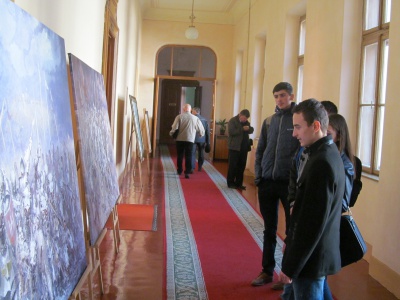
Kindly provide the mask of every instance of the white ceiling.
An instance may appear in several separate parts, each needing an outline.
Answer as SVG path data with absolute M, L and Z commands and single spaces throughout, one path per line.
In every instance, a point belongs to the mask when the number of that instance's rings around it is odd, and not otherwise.
M 249 0 L 194 0 L 194 9 L 195 22 L 202 23 L 229 24 L 234 24 L 249 10 Z M 142 12 L 144 19 L 173 21 L 186 22 L 190 22 L 190 18 L 192 7 L 192 0 L 141 0 Z

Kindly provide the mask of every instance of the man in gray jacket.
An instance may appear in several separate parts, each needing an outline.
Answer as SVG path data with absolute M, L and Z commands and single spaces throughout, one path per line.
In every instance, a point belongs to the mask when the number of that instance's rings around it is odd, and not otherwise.
M 204 135 L 205 131 L 201 121 L 199 118 L 191 114 L 191 105 L 186 103 L 183 107 L 183 113 L 178 115 L 173 122 L 172 127 L 170 132 L 170 136 L 173 136 L 174 132 L 178 129 L 180 130 L 176 139 L 177 155 L 177 172 L 179 175 L 182 174 L 183 168 L 182 163 L 184 155 L 185 157 L 185 178 L 189 178 L 189 174 L 191 173 L 192 169 L 192 152 L 194 141 L 195 141 L 196 133 L 200 136 Z
M 249 134 L 253 134 L 254 130 L 248 121 L 249 116 L 250 118 L 250 113 L 247 109 L 243 109 L 237 116 L 231 118 L 228 123 L 228 147 L 229 151 L 228 160 L 228 164 L 227 183 L 228 187 L 241 190 L 245 190 L 246 188 L 243 184 L 243 178 L 246 165 L 249 148 Z
M 291 160 L 299 146 L 298 140 L 292 136 L 293 132 L 292 110 L 296 103 L 292 103 L 294 97 L 292 85 L 286 82 L 281 82 L 274 87 L 273 92 L 276 104 L 275 114 L 264 120 L 262 127 L 256 152 L 255 167 L 255 183 L 258 188 L 258 197 L 260 205 L 260 211 L 264 220 L 264 237 L 262 263 L 262 271 L 257 278 L 252 281 L 252 286 L 259 286 L 272 282 L 275 265 L 276 231 L 277 231 L 279 198 L 285 210 L 286 224 L 286 232 L 289 228 L 290 208 L 287 202 L 288 192 L 289 177 L 291 165 Z

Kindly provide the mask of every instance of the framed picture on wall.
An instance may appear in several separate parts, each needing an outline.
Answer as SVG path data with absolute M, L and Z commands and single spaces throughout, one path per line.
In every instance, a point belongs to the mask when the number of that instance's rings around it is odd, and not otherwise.
M 136 98 L 134 96 L 130 95 L 130 99 L 132 114 L 132 121 L 133 123 L 136 136 L 138 156 L 141 162 L 144 158 L 144 148 L 142 135 L 140 126 L 138 109 L 137 102 Z

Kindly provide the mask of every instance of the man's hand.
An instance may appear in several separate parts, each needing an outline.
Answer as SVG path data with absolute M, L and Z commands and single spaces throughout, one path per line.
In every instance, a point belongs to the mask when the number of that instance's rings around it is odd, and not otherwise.
M 247 131 L 251 128 L 248 126 L 243 126 L 243 130 L 246 131 Z

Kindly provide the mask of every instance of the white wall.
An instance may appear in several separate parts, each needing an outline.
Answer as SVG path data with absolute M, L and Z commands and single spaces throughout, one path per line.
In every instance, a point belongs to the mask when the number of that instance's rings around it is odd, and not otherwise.
M 104 16 L 105 0 L 89 0 L 85 1 L 73 0 L 60 0 L 56 1 L 48 0 L 15 0 L 15 3 L 19 6 L 63 38 L 65 39 L 66 54 L 71 53 L 95 70 L 101 73 L 103 40 Z

